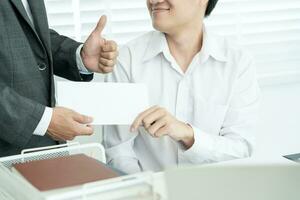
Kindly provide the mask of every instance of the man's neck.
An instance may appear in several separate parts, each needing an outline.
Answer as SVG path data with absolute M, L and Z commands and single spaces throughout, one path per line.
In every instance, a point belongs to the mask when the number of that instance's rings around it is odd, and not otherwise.
M 203 25 L 199 24 L 198 28 L 194 26 L 182 28 L 179 30 L 171 34 L 166 34 L 166 36 L 169 48 L 172 55 L 184 73 L 186 72 L 195 55 L 200 51 L 202 47 L 203 33 Z

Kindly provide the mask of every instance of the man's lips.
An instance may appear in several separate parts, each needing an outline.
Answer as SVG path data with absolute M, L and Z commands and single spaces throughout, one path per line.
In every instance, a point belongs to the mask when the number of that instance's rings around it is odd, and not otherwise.
M 168 11 L 171 9 L 167 8 L 152 8 L 151 11 L 152 9 L 152 13 L 161 12 Z

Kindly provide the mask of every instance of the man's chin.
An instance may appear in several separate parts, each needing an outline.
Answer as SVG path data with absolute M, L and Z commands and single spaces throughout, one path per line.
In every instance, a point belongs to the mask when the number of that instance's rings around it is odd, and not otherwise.
M 160 23 L 156 23 L 154 21 L 152 25 L 155 30 L 166 33 L 167 31 L 168 33 L 169 28 L 167 26 Z

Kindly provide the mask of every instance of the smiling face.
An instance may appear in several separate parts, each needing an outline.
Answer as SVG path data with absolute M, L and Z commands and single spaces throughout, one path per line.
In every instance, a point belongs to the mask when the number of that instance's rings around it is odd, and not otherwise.
M 147 0 L 147 4 L 150 15 L 152 20 L 153 26 L 156 30 L 166 33 L 172 33 L 175 31 L 189 27 L 192 27 L 198 23 L 202 23 L 206 7 L 208 0 Z

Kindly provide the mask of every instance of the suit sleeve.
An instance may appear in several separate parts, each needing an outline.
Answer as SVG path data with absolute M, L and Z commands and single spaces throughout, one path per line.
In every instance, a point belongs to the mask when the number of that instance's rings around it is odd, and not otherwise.
M 82 43 L 79 43 L 67 37 L 60 35 L 56 32 L 55 31 L 50 29 L 51 49 L 53 61 L 54 74 L 61 77 L 74 81 L 91 81 L 93 78 L 93 74 L 80 74 L 76 61 L 76 51 L 79 46 Z
M 0 138 L 5 141 L 15 146 L 22 147 L 28 143 L 32 136 L 32 134 L 39 122 L 46 107 L 38 103 L 22 96 L 16 93 L 14 90 L 3 83 L 0 83 L 0 129 Z

